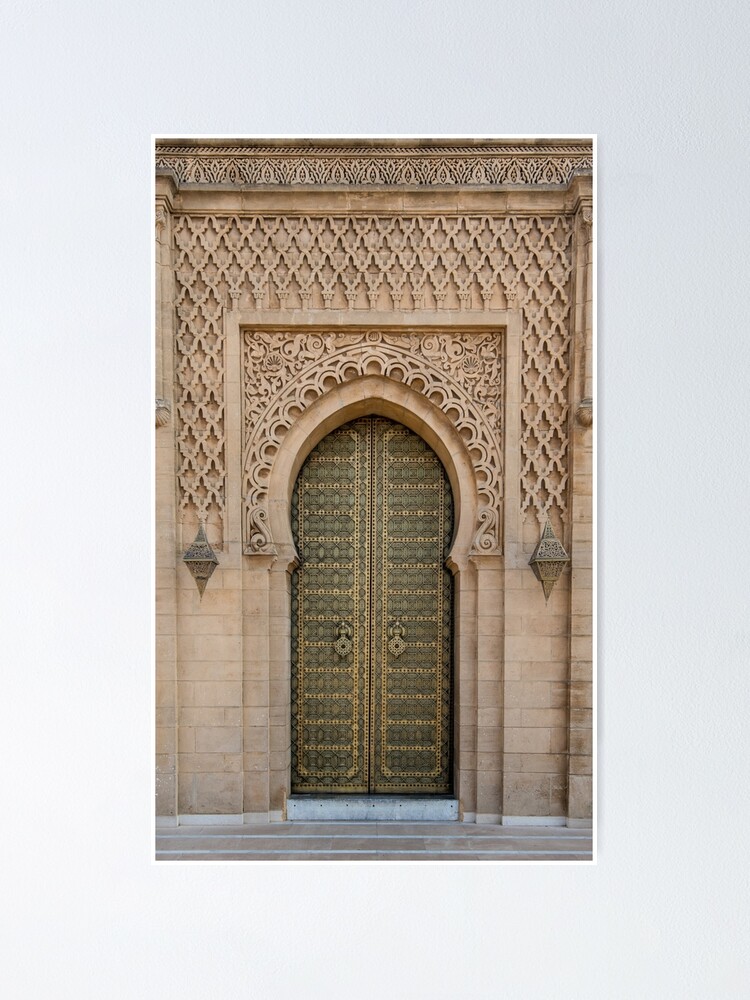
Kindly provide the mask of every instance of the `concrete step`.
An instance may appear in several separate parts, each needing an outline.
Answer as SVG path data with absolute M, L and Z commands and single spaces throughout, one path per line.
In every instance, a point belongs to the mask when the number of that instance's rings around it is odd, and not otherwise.
M 398 861 L 402 862 L 439 861 L 537 861 L 592 862 L 592 830 L 565 828 L 515 827 L 455 822 L 361 822 L 348 820 L 341 822 L 290 822 L 232 825 L 189 825 L 157 830 L 156 857 L 157 861 Z
M 436 822 L 458 821 L 459 816 L 457 799 L 441 796 L 355 795 L 301 795 L 290 797 L 287 801 L 287 820 L 291 822 L 329 821 L 369 821 Z

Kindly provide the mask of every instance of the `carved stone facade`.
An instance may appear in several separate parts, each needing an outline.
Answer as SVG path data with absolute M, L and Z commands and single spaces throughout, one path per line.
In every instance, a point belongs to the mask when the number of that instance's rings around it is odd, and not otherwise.
M 592 808 L 591 630 L 592 294 L 592 149 L 589 140 L 453 142 L 169 141 L 156 146 L 157 512 L 157 814 L 164 817 L 224 815 L 282 819 L 289 795 L 290 578 L 298 563 L 288 519 L 291 490 L 304 459 L 327 433 L 356 417 L 376 413 L 402 423 L 424 438 L 445 466 L 456 500 L 456 528 L 449 561 L 456 582 L 453 790 L 464 821 L 590 823 Z M 572 559 L 548 601 L 527 562 L 548 519 Z M 181 559 L 202 525 L 220 563 L 201 596 Z

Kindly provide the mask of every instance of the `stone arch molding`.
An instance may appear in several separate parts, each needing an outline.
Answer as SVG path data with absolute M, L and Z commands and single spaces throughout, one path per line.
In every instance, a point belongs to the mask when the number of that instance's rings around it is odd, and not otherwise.
M 464 442 L 447 416 L 408 387 L 380 376 L 371 375 L 350 382 L 333 391 L 325 393 L 307 408 L 292 426 L 274 463 L 269 480 L 268 503 L 269 531 L 278 554 L 288 557 L 290 566 L 294 566 L 298 557 L 294 543 L 290 522 L 291 494 L 299 472 L 306 458 L 319 442 L 338 427 L 361 416 L 373 414 L 397 420 L 421 436 L 438 456 L 447 473 L 455 501 L 455 529 L 449 559 L 450 567 L 459 567 L 470 551 L 474 540 L 477 509 L 477 496 L 474 470 Z
M 460 525 L 466 552 L 493 553 L 501 552 L 503 480 L 502 452 L 503 372 L 503 330 L 478 332 L 352 331 L 292 332 L 252 329 L 243 333 L 244 376 L 243 541 L 245 554 L 276 553 L 283 520 L 270 515 L 269 502 L 288 503 L 289 495 L 281 496 L 279 490 L 290 490 L 304 457 L 323 435 L 343 421 L 362 413 L 376 411 L 400 420 L 425 437 L 446 466 L 457 494 L 466 500 L 466 475 L 472 480 L 471 525 Z M 285 441 L 299 420 L 303 430 L 296 429 L 297 444 L 287 448 Z M 310 425 L 300 419 L 309 411 L 315 418 Z M 274 474 L 283 465 L 288 474 L 280 478 Z M 328 406 L 315 406 L 325 396 Z

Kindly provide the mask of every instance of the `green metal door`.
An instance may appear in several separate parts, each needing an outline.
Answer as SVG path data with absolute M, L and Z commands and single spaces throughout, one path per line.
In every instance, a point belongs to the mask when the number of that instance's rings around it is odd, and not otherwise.
M 445 793 L 450 791 L 451 744 L 452 578 L 444 564 L 452 536 L 452 494 L 441 462 L 422 439 L 402 425 L 377 417 L 367 417 L 343 426 L 324 439 L 309 456 L 295 484 L 292 507 L 293 532 L 302 563 L 294 575 L 292 593 L 292 788 L 293 792 L 362 793 Z

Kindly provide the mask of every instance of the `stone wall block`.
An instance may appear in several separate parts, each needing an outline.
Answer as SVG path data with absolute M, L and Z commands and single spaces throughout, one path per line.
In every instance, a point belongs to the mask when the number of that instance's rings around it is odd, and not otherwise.
M 592 758 L 589 756 L 571 755 L 569 764 L 571 775 L 591 775 L 593 770 L 592 765 Z
M 243 688 L 244 706 L 254 708 L 262 709 L 268 711 L 270 703 L 269 696 L 269 685 L 267 681 L 249 681 L 244 683 Z
M 550 782 L 548 774 L 526 774 L 506 774 L 503 787 L 504 793 L 503 814 L 513 816 L 550 816 Z
M 248 813 L 267 813 L 269 809 L 269 774 L 266 763 L 260 769 L 250 768 L 246 769 L 243 782 L 244 804 L 244 811 Z
M 487 751 L 497 753 L 502 750 L 502 731 L 499 727 L 483 726 L 477 727 L 477 741 L 476 745 L 478 753 Z
M 550 736 L 549 729 L 529 728 L 510 728 L 505 730 L 505 750 L 511 753 L 515 752 L 522 753 L 537 753 L 548 754 L 550 749 Z
M 225 773 L 199 773 L 195 775 L 195 809 L 196 813 L 217 814 L 241 814 L 243 810 L 243 777 L 241 773 Z
M 571 709 L 586 709 L 592 707 L 592 684 L 577 682 L 570 685 L 570 705 Z
M 566 816 L 567 808 L 569 778 L 564 772 L 558 775 L 550 778 L 550 815 L 555 816 Z
M 192 753 L 180 753 L 180 774 L 215 773 L 237 773 L 242 771 L 242 755 L 238 753 L 218 753 L 214 752 Z
M 568 750 L 569 740 L 568 726 L 550 729 L 550 752 L 555 754 L 559 753 L 563 753 Z M 570 735 L 572 739 L 572 730 Z
M 507 707 L 530 708 L 550 708 L 550 683 L 541 681 L 521 681 L 519 682 L 508 682 L 505 686 L 505 698 Z
M 591 660 L 572 660 L 570 666 L 570 677 L 571 683 L 576 682 L 590 682 L 592 677 L 592 664 Z
M 243 766 L 245 771 L 260 772 L 266 774 L 269 765 L 268 752 L 252 750 L 243 754 Z
M 571 731 L 574 729 L 591 729 L 593 720 L 592 717 L 592 709 L 587 709 L 571 708 L 570 713 L 570 725 Z
M 177 746 L 178 752 L 182 755 L 195 753 L 195 728 L 184 726 L 180 726 L 178 731 L 177 742 Z
M 568 815 L 572 818 L 592 818 L 593 794 L 593 785 L 591 776 L 571 775 L 569 779 L 568 806 Z
M 176 811 L 175 795 L 176 793 L 176 773 L 162 773 L 157 769 L 155 784 L 155 807 L 157 816 L 174 816 Z
M 178 717 L 180 728 L 192 728 L 198 726 L 223 726 L 225 723 L 224 715 L 225 709 L 221 707 L 202 707 L 184 706 L 179 709 Z
M 195 752 L 230 753 L 239 753 L 242 749 L 242 732 L 240 727 L 234 727 L 216 726 L 212 727 L 200 728 L 195 729 Z
M 567 659 L 560 660 L 535 662 L 522 662 L 521 667 L 521 678 L 525 681 L 546 681 L 553 682 L 550 686 L 551 692 L 556 684 L 567 682 L 568 668 Z
M 176 710 L 174 705 L 162 706 L 157 705 L 155 709 L 155 722 L 157 727 L 163 727 L 174 726 L 176 719 Z
M 525 773 L 539 773 L 559 775 L 565 775 L 568 761 L 566 754 L 555 754 L 551 753 L 547 754 L 535 754 L 522 753 L 520 756 L 520 762 L 519 771 Z
M 570 734 L 570 751 L 571 755 L 592 755 L 593 735 L 591 729 L 573 729 Z
M 242 684 L 238 682 L 221 682 L 217 681 L 203 682 L 196 681 L 192 684 L 194 695 L 194 705 L 210 707 L 241 706 L 242 692 Z
M 183 660 L 177 664 L 177 677 L 180 682 L 196 681 L 205 682 L 239 682 L 242 678 L 242 663 L 238 660 L 225 661 L 221 660 Z
M 557 636 L 568 636 L 570 626 L 566 615 L 523 615 L 522 620 L 522 631 L 524 635 Z
M 178 781 L 177 796 L 177 810 L 178 814 L 194 814 L 197 810 L 196 806 L 195 785 L 195 774 L 191 772 L 186 772 L 180 771 L 177 777 Z
M 521 726 L 525 728 L 547 728 L 564 727 L 567 722 L 568 714 L 566 708 L 553 708 L 529 709 L 521 708 Z
M 290 746 L 291 733 L 290 726 L 288 725 L 274 726 L 269 727 L 269 747 L 271 752 L 282 751 L 287 750 Z
M 157 753 L 156 760 L 156 767 L 157 773 L 162 775 L 175 773 L 175 758 L 173 753 Z

